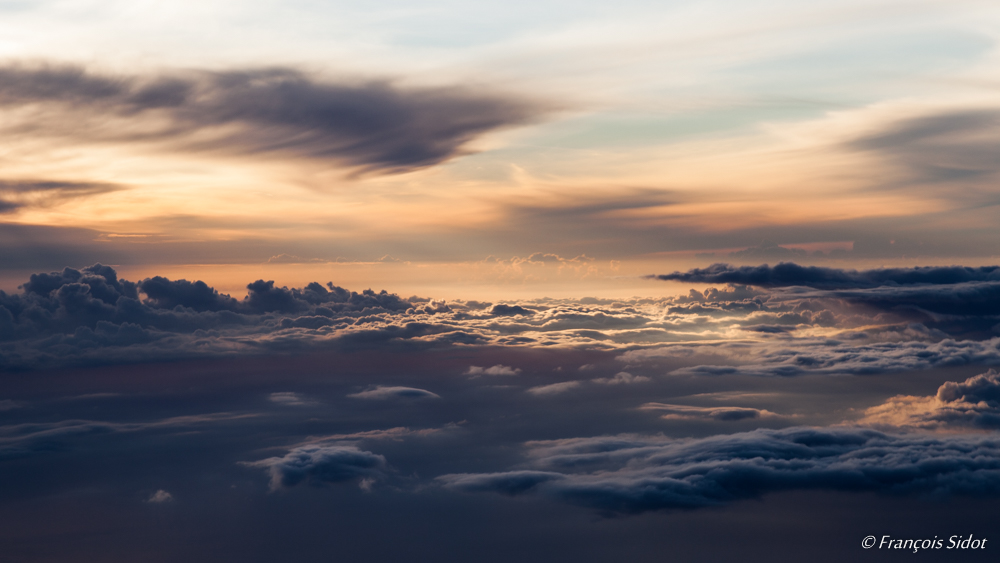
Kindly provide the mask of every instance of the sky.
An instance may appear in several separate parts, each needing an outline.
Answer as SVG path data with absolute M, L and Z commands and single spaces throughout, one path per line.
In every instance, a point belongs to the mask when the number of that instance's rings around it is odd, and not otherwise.
M 988 1 L 878 1 L 460 2 L 246 1 L 0 1 L 0 475 L 0 545 L 10 561 L 254 561 L 273 560 L 598 561 L 863 560 L 913 556 L 915 540 L 923 558 L 944 561 L 992 561 L 993 519 L 1000 483 L 1000 212 L 999 7 Z

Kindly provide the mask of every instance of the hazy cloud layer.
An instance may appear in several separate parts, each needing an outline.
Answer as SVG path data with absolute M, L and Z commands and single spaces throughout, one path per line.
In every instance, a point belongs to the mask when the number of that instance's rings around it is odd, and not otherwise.
M 0 69 L 0 107 L 37 109 L 28 120 L 6 126 L 6 135 L 65 137 L 84 142 L 166 143 L 170 147 L 187 151 L 244 155 L 275 155 L 327 160 L 365 172 L 402 172 L 436 164 L 464 153 L 466 143 L 494 129 L 527 123 L 548 110 L 535 103 L 467 88 L 403 88 L 386 81 L 328 81 L 291 68 L 276 67 L 214 72 L 182 72 L 145 76 L 114 76 L 95 73 L 78 66 L 33 66 L 8 64 Z
M 904 181 L 908 185 L 914 182 L 929 184 L 960 182 L 966 180 L 981 180 L 1000 171 L 995 156 L 1000 148 L 1000 110 L 993 108 L 971 108 L 962 110 L 942 111 L 894 121 L 869 134 L 850 140 L 846 145 L 849 149 L 879 154 L 905 171 Z
M 122 190 L 124 186 L 108 183 L 86 182 L 75 182 L 44 180 L 10 180 L 4 181 L 0 180 L 0 213 L 10 212 L 25 207 L 43 207 L 73 199 L 102 194 Z

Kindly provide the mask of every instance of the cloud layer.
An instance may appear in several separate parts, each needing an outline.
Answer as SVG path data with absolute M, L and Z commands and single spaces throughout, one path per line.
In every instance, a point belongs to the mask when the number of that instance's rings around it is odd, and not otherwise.
M 76 363 L 295 352 L 305 350 L 421 349 L 435 346 L 558 347 L 617 353 L 621 367 L 577 381 L 534 384 L 536 394 L 567 390 L 576 385 L 620 385 L 646 382 L 658 364 L 676 364 L 678 359 L 697 357 L 697 363 L 669 368 L 677 375 L 743 374 L 785 376 L 812 374 L 869 374 L 960 365 L 1000 365 L 1000 281 L 985 281 L 995 276 L 995 268 L 952 268 L 867 272 L 821 269 L 822 279 L 853 280 L 854 286 L 882 281 L 879 287 L 826 290 L 797 287 L 755 288 L 743 285 L 689 291 L 687 295 L 654 299 L 598 300 L 540 299 L 502 305 L 459 301 L 445 302 L 368 290 L 358 293 L 330 284 L 311 283 L 302 288 L 277 287 L 273 281 L 258 280 L 248 284 L 246 297 L 238 299 L 222 294 L 203 282 L 152 277 L 136 282 L 119 279 L 115 269 L 98 264 L 87 268 L 31 275 L 18 294 L 0 293 L 0 366 L 30 368 Z M 467 365 L 465 376 L 494 378 L 521 374 L 520 368 L 493 361 L 484 365 Z M 503 377 L 511 383 L 527 383 L 522 377 Z M 642 374 L 627 366 L 643 366 Z

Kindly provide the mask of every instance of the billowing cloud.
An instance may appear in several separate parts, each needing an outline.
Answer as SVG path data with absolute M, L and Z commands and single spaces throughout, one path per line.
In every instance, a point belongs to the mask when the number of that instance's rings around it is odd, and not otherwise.
M 860 423 L 869 425 L 938 430 L 950 430 L 975 428 L 992 430 L 1000 428 L 1000 372 L 990 370 L 985 373 L 970 378 L 962 382 L 947 382 L 940 386 L 936 395 L 927 397 L 899 395 L 891 398 L 882 404 L 867 409 Z
M 433 347 L 521 347 L 554 346 L 615 353 L 624 364 L 607 376 L 590 375 L 592 383 L 609 385 L 646 382 L 652 373 L 632 370 L 628 363 L 650 369 L 664 362 L 674 374 L 701 375 L 750 374 L 788 376 L 812 373 L 866 374 L 967 364 L 1000 365 L 999 281 L 899 285 L 833 290 L 798 288 L 753 289 L 745 285 L 690 291 L 687 295 L 649 299 L 539 299 L 509 304 L 531 314 L 496 314 L 489 305 L 400 296 L 383 291 L 354 292 L 331 284 L 310 283 L 300 288 L 278 287 L 273 281 L 257 280 L 247 285 L 248 296 L 237 300 L 200 281 L 172 280 L 157 275 L 137 282 L 120 279 L 113 268 L 98 264 L 87 268 L 31 275 L 18 294 L 0 293 L 0 364 L 10 368 L 30 368 L 86 362 L 126 362 L 194 356 L 282 353 L 310 350 L 427 349 Z M 469 377 L 516 375 L 520 369 L 500 362 L 500 355 L 457 369 Z M 992 277 L 991 269 L 954 267 L 951 271 Z M 568 389 L 538 384 L 536 394 Z M 700 357 L 679 365 L 674 358 Z
M 464 153 L 469 142 L 487 132 L 532 121 L 547 110 L 537 103 L 466 88 L 403 88 L 386 81 L 329 81 L 293 69 L 280 67 L 212 72 L 178 72 L 157 76 L 112 76 L 95 73 L 78 66 L 30 66 L 9 64 L 0 68 L 0 108 L 35 108 L 28 120 L 8 126 L 6 134 L 64 137 L 76 141 L 163 144 L 185 151 L 243 155 L 271 155 L 332 161 L 365 172 L 402 172 L 437 164 Z
M 532 493 L 596 509 L 605 513 L 635 513 L 653 510 L 687 509 L 718 505 L 780 491 L 810 489 L 842 491 L 869 491 L 894 494 L 932 494 L 997 495 L 1000 491 L 1000 441 L 994 436 L 941 439 L 924 436 L 900 436 L 859 428 L 797 428 L 765 430 L 695 439 L 673 440 L 661 437 L 619 436 L 528 443 L 530 468 L 498 473 L 443 475 L 437 479 L 444 487 L 467 492 L 496 492 L 509 495 Z
M 271 490 L 291 487 L 303 483 L 315 486 L 354 480 L 377 479 L 382 477 L 387 466 L 384 456 L 361 450 L 354 445 L 338 444 L 308 445 L 295 448 L 282 457 L 275 457 L 253 462 L 240 462 L 244 466 L 265 469 L 271 477 Z

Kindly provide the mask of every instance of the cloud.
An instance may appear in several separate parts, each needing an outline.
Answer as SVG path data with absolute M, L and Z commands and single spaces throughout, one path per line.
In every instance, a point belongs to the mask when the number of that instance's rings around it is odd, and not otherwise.
M 748 248 L 738 251 L 729 252 L 730 257 L 749 261 L 763 259 L 781 259 L 803 257 L 809 253 L 803 249 L 783 247 L 772 241 L 764 240 L 757 246 Z
M 529 316 L 535 313 L 534 312 L 523 307 L 516 305 L 497 304 L 490 309 L 490 314 L 498 316 L 515 316 L 524 315 Z
M 372 440 L 392 440 L 397 441 L 409 436 L 427 436 L 439 433 L 446 429 L 451 429 L 458 426 L 454 424 L 449 424 L 442 428 L 428 428 L 413 430 L 407 427 L 397 427 L 381 430 L 374 430 L 364 431 L 342 434 L 326 435 L 316 439 L 312 439 L 307 443 L 321 443 L 333 441 Z
M 22 408 L 22 406 L 19 402 L 7 399 L 3 399 L 5 400 L 0 400 L 0 412 L 12 410 Z
M 492 305 L 453 303 L 424 298 L 405 299 L 385 291 L 354 292 L 331 284 L 310 283 L 300 288 L 278 287 L 273 281 L 257 280 L 247 285 L 248 296 L 238 300 L 202 282 L 152 277 L 136 282 L 120 279 L 114 269 L 97 263 L 87 268 L 32 274 L 19 293 L 0 292 L 0 366 L 13 370 L 82 363 L 130 362 L 192 357 L 301 352 L 307 350 L 415 350 L 436 347 L 509 347 L 566 346 L 595 351 L 618 350 L 621 361 L 646 364 L 686 355 L 725 356 L 724 361 L 701 358 L 701 364 L 669 365 L 675 374 L 728 374 L 796 375 L 810 373 L 846 373 L 865 374 L 962 364 L 999 365 L 1000 353 L 996 339 L 1000 330 L 1000 280 L 933 284 L 886 285 L 872 288 L 826 290 L 797 287 L 761 290 L 742 285 L 653 299 L 540 299 L 505 305 L 531 314 L 493 314 Z M 495 363 L 491 367 L 472 365 L 464 373 L 470 377 L 512 375 L 520 368 Z M 642 376 L 591 377 L 598 384 L 637 383 Z M 942 270 L 986 277 L 993 275 L 991 269 L 956 267 Z M 961 279 L 944 276 L 937 281 Z
M 641 405 L 639 410 L 662 412 L 661 418 L 668 420 L 698 420 L 735 421 L 764 418 L 775 418 L 781 416 L 767 410 L 741 407 L 702 407 L 651 402 Z
M 303 258 L 298 256 L 286 254 L 285 253 L 272 256 L 267 260 L 267 263 L 272 264 L 290 264 L 313 263 L 324 263 L 328 261 L 316 258 Z
M 953 183 L 969 179 L 979 179 L 1000 172 L 995 156 L 1000 148 L 1000 110 L 993 108 L 974 108 L 970 109 L 945 111 L 895 120 L 874 131 L 850 140 L 844 144 L 848 149 L 878 154 L 905 171 L 905 186 L 917 182 L 934 184 L 945 182 Z
M 444 487 L 469 492 L 495 492 L 508 495 L 535 494 L 599 510 L 606 514 L 637 513 L 655 510 L 689 509 L 720 505 L 780 491 L 797 490 L 866 491 L 891 494 L 902 494 L 995 496 L 1000 493 L 1000 441 L 995 436 L 953 437 L 946 440 L 926 436 L 894 435 L 863 428 L 818 428 L 799 427 L 780 430 L 764 430 L 694 439 L 631 436 L 584 438 L 528 443 L 530 468 L 496 473 L 443 475 L 437 479 Z
M 148 503 L 159 504 L 173 501 L 174 499 L 172 494 L 162 489 L 155 492 L 147 501 Z
M 115 184 L 95 182 L 78 182 L 47 180 L 0 180 L 0 213 L 12 211 L 25 207 L 46 207 L 69 200 L 122 190 L 126 187 Z
M 488 368 L 484 368 L 479 366 L 470 366 L 463 375 L 468 375 L 474 377 L 478 377 L 483 375 L 494 376 L 512 376 L 519 375 L 523 371 L 519 368 L 498 364 Z
M 882 404 L 867 409 L 859 424 L 934 430 L 979 429 L 991 430 L 1000 429 L 1000 374 L 994 369 L 960 382 L 947 382 L 939 387 L 936 395 L 928 397 L 897 395 Z
M 668 347 L 625 352 L 618 358 L 629 363 L 637 363 L 663 356 L 681 357 L 693 353 L 714 354 L 732 357 L 733 364 L 703 364 L 679 368 L 672 371 L 672 375 L 749 375 L 787 377 L 811 374 L 842 374 L 867 375 L 961 365 L 1000 365 L 1000 337 L 984 341 L 965 341 L 946 339 L 936 342 L 909 340 L 885 342 L 856 343 L 831 339 L 816 339 L 804 338 L 791 341 L 753 343 L 753 345 L 730 344 Z
M 409 400 L 420 399 L 438 399 L 441 397 L 427 390 L 409 387 L 395 386 L 375 386 L 375 387 L 364 391 L 348 395 L 348 397 L 360 399 L 378 400 L 399 399 Z
M 225 71 L 177 72 L 156 76 L 105 76 L 74 66 L 30 66 L 9 64 L 0 68 L 0 108 L 38 108 L 30 120 L 10 126 L 6 134 L 59 137 L 92 142 L 164 143 L 176 150 L 239 155 L 271 155 L 337 162 L 361 172 L 398 173 L 434 165 L 468 152 L 467 143 L 490 131 L 531 122 L 548 111 L 543 105 L 522 99 L 460 87 L 404 88 L 387 81 L 335 81 L 319 78 L 291 68 L 276 67 Z
M 590 380 L 595 383 L 607 385 L 615 385 L 639 383 L 652 381 L 649 377 L 641 376 L 637 376 L 627 372 L 622 371 L 609 378 L 597 378 Z
M 188 428 L 209 424 L 254 418 L 256 414 L 239 414 L 222 412 L 218 413 L 172 417 L 148 422 L 114 422 L 77 419 L 60 420 L 51 422 L 33 422 L 0 426 L 0 459 L 17 458 L 39 453 L 63 450 L 74 441 L 83 437 L 110 434 L 154 431 L 161 430 L 170 431 L 180 428 Z
M 564 479 L 563 475 L 557 473 L 525 470 L 491 474 L 453 474 L 441 476 L 436 479 L 447 488 L 467 492 L 494 492 L 512 496 L 526 492 L 539 485 L 550 481 Z
M 780 263 L 773 267 L 768 265 L 752 266 L 735 266 L 720 263 L 704 268 L 696 268 L 688 271 L 649 277 L 662 280 L 701 283 L 722 283 L 772 288 L 779 287 L 803 286 L 821 289 L 838 289 L 871 288 L 889 285 L 938 284 L 954 284 L 981 281 L 1000 281 L 1000 266 L 970 267 L 957 266 L 943 267 L 887 268 L 860 271 L 812 266 L 803 266 L 793 263 Z
M 240 462 L 242 466 L 265 469 L 271 477 L 270 485 L 272 490 L 292 487 L 302 483 L 316 486 L 353 480 L 357 479 L 363 483 L 367 479 L 376 480 L 383 477 L 387 464 L 383 456 L 359 449 L 353 445 L 335 444 L 326 445 L 308 445 L 295 448 L 282 457 L 274 457 L 253 462 Z
M 276 392 L 269 395 L 269 400 L 274 403 L 285 406 L 301 407 L 314 406 L 320 403 L 310 400 L 295 392 Z
M 538 396 L 546 396 L 564 393 L 579 386 L 581 382 L 575 381 L 566 381 L 547 385 L 532 387 L 526 390 L 530 394 Z

